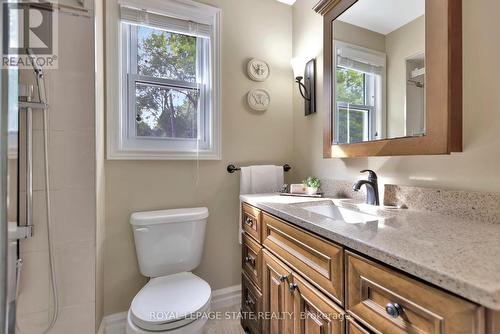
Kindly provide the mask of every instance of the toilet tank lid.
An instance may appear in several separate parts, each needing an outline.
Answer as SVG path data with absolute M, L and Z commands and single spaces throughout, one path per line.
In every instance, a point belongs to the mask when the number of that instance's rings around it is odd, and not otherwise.
M 208 218 L 209 214 L 208 208 L 203 207 L 198 208 L 190 208 L 178 209 L 164 210 L 144 212 L 140 212 L 132 213 L 130 220 L 131 225 L 136 226 L 145 226 L 157 224 L 175 223 L 193 221 L 200 220 Z

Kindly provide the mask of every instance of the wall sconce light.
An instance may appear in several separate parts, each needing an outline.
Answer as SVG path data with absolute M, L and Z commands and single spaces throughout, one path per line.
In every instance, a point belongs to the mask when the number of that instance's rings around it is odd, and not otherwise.
M 292 66 L 294 71 L 295 81 L 298 85 L 300 94 L 301 94 L 305 101 L 305 116 L 310 115 L 316 112 L 316 98 L 315 93 L 316 89 L 315 82 L 316 67 L 316 63 L 315 59 L 310 60 L 307 62 L 302 59 L 294 58 L 292 61 Z

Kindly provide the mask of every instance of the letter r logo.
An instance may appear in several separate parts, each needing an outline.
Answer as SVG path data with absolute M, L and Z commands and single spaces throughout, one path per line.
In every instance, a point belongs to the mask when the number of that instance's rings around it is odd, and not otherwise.
M 30 47 L 36 55 L 50 55 L 53 53 L 54 37 L 54 14 L 53 5 L 49 3 L 31 2 L 9 2 L 3 4 L 3 20 L 4 24 L 3 43 L 3 54 L 13 54 L 22 55 L 26 54 L 26 49 Z

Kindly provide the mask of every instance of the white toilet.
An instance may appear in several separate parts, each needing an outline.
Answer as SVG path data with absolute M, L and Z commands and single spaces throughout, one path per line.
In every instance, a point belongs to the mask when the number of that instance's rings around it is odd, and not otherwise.
M 126 334 L 168 333 L 173 334 L 194 334 L 201 333 L 207 320 L 206 313 L 210 311 L 211 289 L 208 283 L 190 272 L 200 264 L 204 241 L 206 225 L 209 213 L 207 208 L 193 208 L 134 213 L 131 215 L 130 222 L 133 228 L 137 256 L 141 273 L 151 279 L 134 298 L 128 312 Z

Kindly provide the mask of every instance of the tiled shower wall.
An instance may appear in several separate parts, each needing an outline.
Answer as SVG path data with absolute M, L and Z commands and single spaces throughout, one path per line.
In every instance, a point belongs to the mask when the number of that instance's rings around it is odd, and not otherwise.
M 59 18 L 59 69 L 46 71 L 47 94 L 49 106 L 49 151 L 50 189 L 56 269 L 60 308 L 58 320 L 51 334 L 84 334 L 95 333 L 95 269 L 96 227 L 95 154 L 95 111 L 94 98 L 95 94 L 94 51 L 94 21 L 92 17 L 81 17 L 60 13 Z M 34 214 L 35 237 L 20 243 L 20 255 L 24 262 L 21 275 L 20 292 L 18 300 L 18 332 L 25 334 L 39 334 L 48 324 L 51 305 L 49 273 L 45 187 L 43 163 L 43 127 L 41 113 L 36 111 L 34 118 Z M 20 76 L 21 83 L 33 82 L 32 71 L 23 71 Z M 19 188 L 25 187 L 22 181 Z

